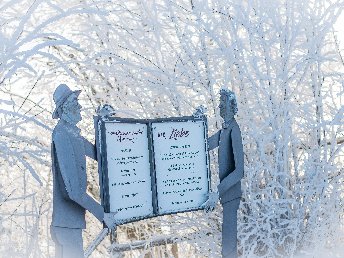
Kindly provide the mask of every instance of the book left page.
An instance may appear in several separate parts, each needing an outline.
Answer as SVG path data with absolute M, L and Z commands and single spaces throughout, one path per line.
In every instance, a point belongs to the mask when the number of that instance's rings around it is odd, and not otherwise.
M 153 215 L 150 165 L 149 156 L 149 147 L 147 131 L 147 124 L 141 123 L 127 123 L 112 121 L 105 123 L 106 148 L 108 183 L 110 212 L 118 212 L 115 216 L 116 219 L 126 222 L 140 219 Z

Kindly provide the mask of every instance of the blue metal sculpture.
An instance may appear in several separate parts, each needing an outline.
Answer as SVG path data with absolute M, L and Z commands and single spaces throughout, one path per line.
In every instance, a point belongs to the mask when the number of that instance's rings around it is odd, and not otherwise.
M 220 92 L 220 103 L 219 107 L 220 111 L 220 115 L 224 120 L 222 129 L 208 139 L 209 151 L 219 146 L 218 153 L 219 174 L 220 182 L 218 186 L 218 193 L 211 193 L 205 205 L 205 210 L 210 210 L 214 209 L 219 195 L 220 201 L 223 207 L 222 241 L 222 257 L 231 258 L 237 257 L 237 211 L 239 207 L 241 195 L 241 180 L 244 175 L 244 157 L 241 133 L 238 125 L 234 117 L 237 112 L 237 104 L 235 96 L 233 92 L 223 88 Z
M 86 193 L 87 184 L 86 171 L 86 156 L 96 160 L 96 155 L 95 146 L 80 135 L 80 129 L 75 125 L 82 120 L 80 112 L 81 106 L 78 102 L 78 96 L 81 90 L 73 91 L 65 84 L 61 84 L 56 89 L 53 96 L 56 107 L 53 113 L 53 118 L 59 120 L 52 134 L 52 143 L 51 147 L 53 180 L 53 209 L 51 229 L 51 234 L 56 246 L 56 257 L 60 258 L 73 257 L 73 258 L 84 257 L 82 234 L 82 229 L 86 228 L 85 215 L 86 209 L 93 214 L 100 222 L 104 222 L 108 228 L 115 228 L 115 222 L 113 218 L 113 214 L 104 213 L 103 207 L 99 203 Z

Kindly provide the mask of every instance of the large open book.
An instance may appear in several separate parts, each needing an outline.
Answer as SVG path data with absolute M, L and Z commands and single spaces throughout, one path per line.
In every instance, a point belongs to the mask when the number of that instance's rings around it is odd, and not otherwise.
M 155 216 L 201 209 L 203 203 L 207 200 L 210 184 L 209 159 L 207 141 L 207 127 L 206 118 L 185 117 L 147 120 L 127 119 L 112 117 L 108 118 L 98 118 L 96 139 L 98 150 L 98 162 L 99 166 L 102 204 L 106 212 L 117 212 L 116 219 L 123 223 L 129 222 Z

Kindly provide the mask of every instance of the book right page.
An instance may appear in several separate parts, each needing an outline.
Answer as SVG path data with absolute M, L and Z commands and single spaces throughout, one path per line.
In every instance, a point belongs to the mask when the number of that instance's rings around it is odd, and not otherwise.
M 158 210 L 159 215 L 199 209 L 206 200 L 209 189 L 209 171 L 205 124 L 204 120 L 189 120 L 187 121 L 165 121 L 152 123 L 152 129 L 155 169 Z

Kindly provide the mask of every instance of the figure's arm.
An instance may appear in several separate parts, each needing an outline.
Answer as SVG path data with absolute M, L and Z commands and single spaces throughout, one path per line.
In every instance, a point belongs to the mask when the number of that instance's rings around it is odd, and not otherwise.
M 102 223 L 104 216 L 104 211 L 102 206 L 94 199 L 86 193 L 86 189 L 81 189 L 80 184 L 79 178 L 77 172 L 77 165 L 73 159 L 77 155 L 73 150 L 71 143 L 68 138 L 60 132 L 56 132 L 53 137 L 56 152 L 57 160 L 59 166 L 63 181 L 65 187 L 67 192 L 70 199 L 90 212 Z
M 94 144 L 93 144 L 83 137 L 82 137 L 84 142 L 84 146 L 86 155 L 91 158 L 95 160 L 97 160 L 96 148 Z
M 209 198 L 202 204 L 202 208 L 203 206 L 205 210 L 207 212 L 214 210 L 216 206 L 216 204 L 218 200 L 218 193 L 216 192 L 209 192 L 207 197 Z M 212 150 L 215 148 L 219 146 L 220 132 L 221 131 L 219 131 L 215 133 L 215 134 L 208 138 L 208 150 Z
M 220 197 L 234 185 L 240 181 L 243 178 L 244 174 L 244 159 L 243 148 L 240 130 L 238 126 L 234 126 L 231 133 L 233 152 L 235 164 L 235 170 L 225 177 L 218 186 L 218 189 Z
M 211 150 L 219 146 L 220 132 L 219 130 L 218 132 L 213 135 L 212 136 L 208 138 L 208 149 Z

